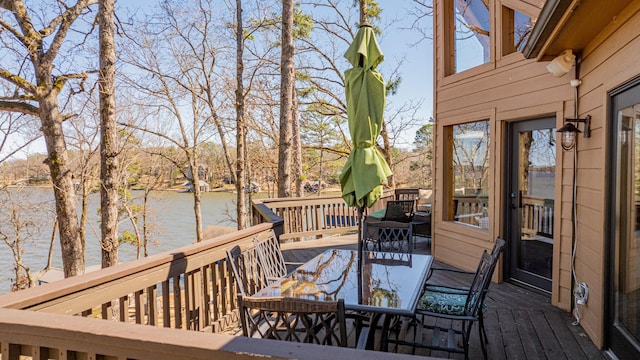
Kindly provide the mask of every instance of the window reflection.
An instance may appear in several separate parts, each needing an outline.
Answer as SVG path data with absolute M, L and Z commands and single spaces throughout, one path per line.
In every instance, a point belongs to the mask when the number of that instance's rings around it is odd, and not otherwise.
M 533 23 L 531 17 L 503 5 L 502 10 L 502 55 L 507 55 L 523 49 L 528 39 L 533 27 Z
M 487 229 L 489 224 L 488 203 L 489 146 L 489 120 L 455 125 L 448 130 L 452 133 L 451 155 L 450 192 L 451 199 L 448 219 L 480 228 Z
M 638 307 L 640 300 L 640 160 L 640 103 L 620 110 L 618 114 L 618 122 L 619 150 L 617 154 L 618 171 L 617 178 L 617 217 L 616 262 L 617 271 L 616 288 L 616 320 L 620 328 L 630 336 L 640 340 L 640 314 Z
M 489 0 L 453 0 L 453 8 L 454 40 L 455 66 L 454 73 L 458 73 L 490 61 L 490 21 Z
M 515 49 L 518 51 L 522 51 L 528 39 L 532 29 L 533 25 L 530 17 L 517 11 L 513 11 L 514 15 L 514 26 L 513 30 L 514 34 L 513 44 Z

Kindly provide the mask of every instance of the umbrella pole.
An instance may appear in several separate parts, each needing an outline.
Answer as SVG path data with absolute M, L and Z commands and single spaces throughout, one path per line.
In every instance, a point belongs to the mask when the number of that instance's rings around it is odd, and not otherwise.
M 358 208 L 358 244 L 357 263 L 358 289 L 358 303 L 362 304 L 362 293 L 363 289 L 362 285 L 363 265 L 363 240 L 364 242 L 363 233 L 363 220 L 364 206 Z

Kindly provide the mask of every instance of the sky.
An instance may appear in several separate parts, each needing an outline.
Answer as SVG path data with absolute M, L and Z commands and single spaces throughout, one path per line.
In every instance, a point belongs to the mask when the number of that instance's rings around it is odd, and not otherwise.
M 382 15 L 382 23 L 390 21 L 393 23 L 383 29 L 383 33 L 378 40 L 385 56 L 385 63 L 394 63 L 405 57 L 401 68 L 402 80 L 398 93 L 389 100 L 392 106 L 397 106 L 408 100 L 415 99 L 425 99 L 418 116 L 424 120 L 424 124 L 433 114 L 433 44 L 430 39 L 424 40 L 417 45 L 411 46 L 421 38 L 416 32 L 402 29 L 410 28 L 414 19 L 409 15 L 409 10 L 413 5 L 413 0 L 379 0 L 379 4 L 383 10 Z M 411 147 L 417 127 L 406 130 L 404 144 L 397 144 L 402 147 Z M 384 75 L 384 66 L 382 70 Z
M 418 125 L 404 129 L 395 146 L 407 149 L 412 147 L 415 131 L 431 117 L 433 112 L 433 46 L 431 40 L 424 40 L 418 43 L 420 36 L 414 31 L 406 30 L 412 26 L 413 19 L 409 12 L 414 5 L 412 0 L 377 0 L 382 9 L 381 22 L 382 34 L 377 38 L 386 59 L 379 67 L 380 72 L 386 77 L 401 63 L 400 70 L 402 81 L 397 94 L 389 97 L 385 114 L 389 116 L 393 111 L 410 101 L 422 101 L 422 104 L 415 116 L 420 119 Z M 132 8 L 142 8 L 154 6 L 157 0 L 118 0 L 119 6 L 124 6 Z M 29 154 L 46 152 L 44 140 L 40 139 L 25 151 L 17 155 L 18 158 L 24 158 Z M 351 3 L 353 0 L 340 0 Z

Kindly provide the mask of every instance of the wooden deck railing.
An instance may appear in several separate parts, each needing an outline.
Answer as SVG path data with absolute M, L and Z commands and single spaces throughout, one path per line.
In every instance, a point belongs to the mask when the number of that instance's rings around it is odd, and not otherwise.
M 170 359 L 174 360 L 249 359 L 304 359 L 315 360 L 352 358 L 357 359 L 409 359 L 407 355 L 351 349 L 337 347 L 250 338 L 236 336 L 162 328 L 79 317 L 0 308 L 0 358 L 9 360 L 28 359 L 88 359 L 121 360 L 140 359 L 157 360 Z
M 454 221 L 481 227 L 481 219 L 485 216 L 488 205 L 488 197 L 480 197 L 473 195 L 458 195 L 454 197 Z
M 554 200 L 527 195 L 521 196 L 522 226 L 522 231 L 524 235 L 533 236 L 540 236 L 548 238 L 553 238 L 553 230 Z M 459 195 L 454 197 L 454 201 L 455 221 L 476 226 L 483 227 L 482 220 L 488 216 L 486 210 L 488 207 L 488 198 L 484 197 Z
M 532 236 L 540 236 L 553 239 L 554 200 L 527 195 L 522 195 L 522 233 Z
M 348 232 L 357 230 L 357 209 L 346 204 L 340 195 L 327 196 L 279 199 L 268 199 L 254 200 L 253 211 L 253 224 L 268 221 L 281 220 L 283 225 L 283 233 L 279 236 L 280 241 L 296 240 L 307 238 L 319 238 L 325 235 L 329 235 Z M 368 212 L 384 208 L 387 200 L 394 199 L 402 200 L 407 199 L 418 199 L 418 189 L 398 189 L 394 191 L 386 191 L 384 195 Z
M 275 224 L 265 223 L 247 229 L 138 260 L 125 263 L 117 266 L 5 295 L 0 297 L 0 308 L 18 309 L 105 319 L 122 322 L 181 329 L 218 331 L 234 318 L 236 306 L 236 286 L 226 259 L 226 250 L 235 245 L 252 242 L 254 236 L 262 232 L 271 230 Z
M 275 200 L 256 203 L 253 208 L 253 227 L 138 260 L 17 292 L 0 296 L 0 358 L 5 359 L 19 359 L 21 355 L 34 358 L 81 359 L 144 359 L 173 358 L 209 359 L 213 356 L 233 353 L 234 358 L 247 359 L 265 355 L 286 358 L 364 357 L 361 355 L 349 355 L 352 349 L 327 348 L 304 344 L 282 344 L 269 341 L 216 334 L 201 334 L 201 332 L 217 332 L 237 323 L 236 285 L 226 260 L 226 250 L 234 246 L 249 243 L 260 233 L 273 230 L 278 234 L 291 238 L 290 229 L 299 230 L 292 236 L 317 236 L 329 231 L 344 231 L 356 226 L 347 219 L 354 216 L 353 209 L 337 205 L 335 199 L 304 199 L 295 200 Z M 308 232 L 283 225 L 294 223 L 295 215 L 301 219 L 312 213 L 317 221 L 312 222 Z M 381 358 L 396 358 L 393 354 L 376 353 L 366 357 Z

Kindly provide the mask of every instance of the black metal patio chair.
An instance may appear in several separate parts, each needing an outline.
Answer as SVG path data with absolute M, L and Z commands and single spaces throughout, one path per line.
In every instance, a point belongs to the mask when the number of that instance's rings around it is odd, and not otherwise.
M 388 221 L 365 221 L 363 228 L 363 247 L 368 250 L 389 252 L 406 253 L 412 253 L 414 247 L 412 242 L 414 241 L 411 224 L 406 222 Z
M 415 200 L 391 200 L 386 203 L 386 209 L 381 221 L 387 221 L 409 222 L 413 219 Z
M 279 297 L 271 298 L 253 298 L 239 295 L 238 300 L 241 322 L 244 336 L 298 342 L 347 347 L 347 335 L 344 308 L 344 301 L 340 299 L 332 302 Z
M 237 245 L 227 251 L 227 260 L 231 267 L 235 280 L 238 293 L 242 295 L 252 295 L 269 284 L 267 280 L 265 272 L 259 259 L 258 251 L 255 246 L 251 246 L 243 250 Z
M 288 267 L 298 267 L 303 263 L 285 262 L 278 239 L 273 231 L 270 231 L 265 233 L 260 234 L 254 238 L 253 242 L 258 254 L 258 257 L 265 275 L 267 282 L 271 283 L 288 274 L 289 270 Z
M 504 240 L 498 238 L 494 247 L 495 256 L 484 251 L 472 282 L 468 288 L 460 287 L 452 287 L 444 285 L 427 284 L 419 302 L 412 325 L 416 326 L 412 341 L 400 339 L 389 339 L 389 343 L 394 344 L 411 346 L 464 354 L 466 360 L 468 358 L 469 344 L 471 332 L 474 323 L 478 321 L 478 331 L 484 358 L 488 358 L 486 349 L 487 339 L 483 321 L 483 314 L 487 309 L 484 303 L 499 255 L 504 246 Z M 431 330 L 431 343 L 422 343 L 422 329 Z M 427 317 L 450 320 L 450 326 L 441 326 L 442 321 L 426 322 Z M 443 335 L 445 340 L 443 345 Z

